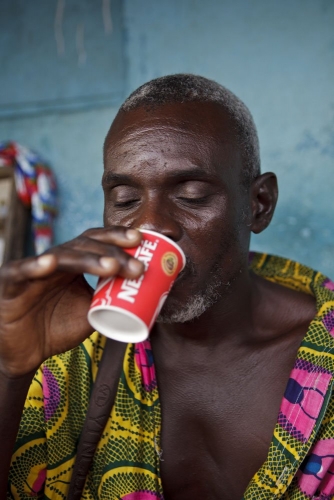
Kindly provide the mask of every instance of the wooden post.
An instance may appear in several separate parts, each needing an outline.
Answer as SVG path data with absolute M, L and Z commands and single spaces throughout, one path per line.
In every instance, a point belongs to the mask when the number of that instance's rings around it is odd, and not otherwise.
M 18 259 L 24 257 L 25 244 L 27 233 L 30 226 L 30 210 L 24 206 L 18 197 L 16 191 L 14 173 L 13 167 L 0 167 L 0 265 L 10 260 Z

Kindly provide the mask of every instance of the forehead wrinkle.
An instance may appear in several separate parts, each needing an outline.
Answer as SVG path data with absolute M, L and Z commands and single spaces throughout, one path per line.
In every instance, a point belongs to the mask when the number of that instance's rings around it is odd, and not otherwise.
M 192 152 L 201 152 L 210 161 L 219 147 L 224 147 L 232 145 L 227 137 L 218 142 L 214 137 L 209 134 L 204 134 L 197 131 L 181 129 L 164 125 L 159 128 L 154 126 L 140 127 L 126 127 L 131 132 L 122 134 L 120 138 L 115 137 L 115 141 L 111 144 L 112 138 L 112 134 L 109 138 L 109 144 L 106 149 L 105 162 L 111 162 L 120 158 L 135 158 L 138 154 L 143 152 L 149 155 L 160 155 L 169 143 L 176 146 L 175 151 L 168 150 L 169 155 L 177 157 L 181 155 L 192 156 Z M 183 136 L 185 139 L 190 138 L 188 145 L 186 139 L 184 143 L 178 139 Z M 180 150 L 185 146 L 184 153 Z M 174 139 L 177 134 L 177 140 Z M 133 146 L 135 142 L 135 151 Z
M 128 127 L 122 130 L 121 134 L 117 133 L 113 141 L 112 133 L 109 139 L 109 144 L 112 140 L 113 144 L 108 145 L 109 150 L 116 146 L 118 147 L 134 141 L 140 146 L 142 142 L 142 138 L 147 138 L 148 140 L 141 145 L 145 146 L 151 141 L 152 145 L 155 141 L 173 141 L 173 136 L 177 135 L 177 137 L 182 136 L 192 138 L 205 138 L 206 140 L 210 140 L 209 136 L 203 134 L 195 133 L 194 131 L 186 130 L 176 127 L 171 127 L 163 124 L 161 127 L 152 126 L 142 127 Z M 212 137 L 210 141 L 214 141 Z M 116 137 L 120 135 L 122 137 Z
M 105 143 L 105 156 L 107 160 L 113 149 L 113 144 L 131 138 L 139 143 L 141 134 L 152 136 L 157 141 L 162 139 L 166 141 L 169 135 L 176 135 L 177 137 L 188 136 L 193 139 L 193 148 L 199 144 L 204 148 L 213 150 L 227 145 L 232 146 L 236 149 L 240 149 L 237 138 L 235 124 L 226 108 L 215 103 L 187 102 L 185 103 L 174 103 L 160 106 L 156 109 L 148 111 L 145 107 L 139 107 L 126 112 L 122 110 L 117 114 L 109 130 Z
M 128 124 L 123 122 L 117 124 L 116 128 L 112 126 L 107 137 L 105 155 L 105 168 L 112 170 L 114 162 L 125 161 L 133 163 L 132 168 L 129 164 L 130 171 L 140 165 L 144 169 L 156 166 L 164 166 L 162 162 L 174 161 L 179 159 L 187 164 L 196 164 L 201 168 L 215 169 L 219 176 L 228 171 L 235 171 L 235 166 L 241 173 L 242 167 L 241 150 L 236 145 L 234 131 L 230 128 L 223 130 L 218 134 L 214 126 L 203 127 L 202 123 L 194 121 L 184 121 L 179 117 L 175 119 L 169 117 L 163 122 L 161 118 L 149 116 L 148 120 L 141 119 L 134 123 Z M 157 158 L 159 163 L 151 165 Z

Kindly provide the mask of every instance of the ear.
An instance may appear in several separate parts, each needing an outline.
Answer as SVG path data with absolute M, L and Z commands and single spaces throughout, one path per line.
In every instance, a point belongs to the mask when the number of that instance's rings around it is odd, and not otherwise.
M 269 224 L 273 216 L 278 197 L 278 188 L 276 175 L 274 173 L 268 172 L 257 177 L 253 182 L 250 190 L 251 198 L 252 222 L 250 227 L 253 233 L 257 234 L 263 231 Z

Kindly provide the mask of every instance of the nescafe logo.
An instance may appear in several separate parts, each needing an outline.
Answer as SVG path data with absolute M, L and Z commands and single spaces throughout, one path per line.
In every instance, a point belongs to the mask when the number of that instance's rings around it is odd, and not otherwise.
M 173 252 L 166 252 L 163 256 L 161 262 L 163 271 L 164 271 L 166 275 L 171 276 L 175 273 L 178 263 L 178 259 L 177 255 Z

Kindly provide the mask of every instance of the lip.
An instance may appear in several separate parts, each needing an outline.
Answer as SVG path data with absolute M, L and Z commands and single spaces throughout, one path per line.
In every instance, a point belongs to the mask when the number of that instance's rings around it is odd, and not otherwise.
M 184 277 L 186 273 L 185 268 L 179 273 L 179 274 L 176 279 L 175 282 L 176 283 L 180 282 Z
M 188 277 L 192 275 L 191 269 L 192 267 L 190 259 L 186 256 L 186 264 L 185 266 L 176 278 L 175 283 L 178 283 L 182 281 L 188 276 Z

